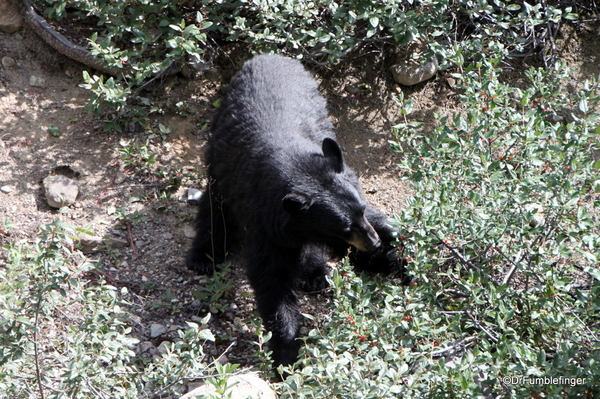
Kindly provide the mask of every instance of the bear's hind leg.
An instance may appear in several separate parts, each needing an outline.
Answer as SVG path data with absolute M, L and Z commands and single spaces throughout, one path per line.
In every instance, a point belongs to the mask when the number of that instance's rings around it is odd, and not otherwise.
M 231 245 L 230 242 L 234 234 L 234 224 L 230 220 L 230 216 L 220 196 L 215 191 L 214 184 L 209 183 L 199 202 L 198 211 L 196 219 L 196 235 L 191 248 L 188 252 L 186 259 L 186 263 L 188 268 L 202 274 L 212 274 L 225 259 Z
M 300 314 L 297 304 L 297 298 L 295 290 L 296 281 L 298 277 L 297 268 L 300 255 L 292 249 L 266 248 L 259 250 L 248 249 L 248 277 L 255 294 L 256 303 L 265 328 L 273 334 L 269 342 L 275 369 L 280 365 L 291 365 L 297 360 L 300 343 L 298 339 Z

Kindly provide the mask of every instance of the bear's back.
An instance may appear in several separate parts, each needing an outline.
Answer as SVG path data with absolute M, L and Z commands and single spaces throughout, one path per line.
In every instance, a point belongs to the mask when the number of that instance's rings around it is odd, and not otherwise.
M 298 61 L 275 55 L 260 55 L 248 61 L 233 79 L 212 123 L 206 154 L 209 178 L 216 183 L 216 189 L 242 226 L 261 224 L 267 226 L 263 230 L 274 232 L 277 226 L 282 226 L 287 214 L 275 210 L 281 210 L 281 200 L 289 191 L 291 186 L 301 186 L 310 191 L 320 192 L 324 189 L 321 181 L 333 179 L 335 174 L 328 165 L 323 155 L 323 139 L 327 137 L 334 139 L 333 127 L 327 113 L 326 101 L 319 92 L 317 83 Z
M 320 148 L 322 140 L 326 137 L 334 138 L 333 128 L 327 113 L 326 101 L 319 92 L 317 83 L 310 73 L 306 71 L 299 61 L 278 55 L 268 54 L 254 57 L 246 63 L 231 82 L 219 110 L 212 123 L 212 141 L 222 146 L 234 146 L 246 151 L 259 151 L 263 149 L 273 152 L 279 150 L 289 151 L 286 147 L 295 146 Z

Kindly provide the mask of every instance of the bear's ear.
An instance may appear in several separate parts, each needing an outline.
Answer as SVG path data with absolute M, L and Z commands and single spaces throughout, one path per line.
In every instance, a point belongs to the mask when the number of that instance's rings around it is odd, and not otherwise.
M 304 212 L 309 209 L 312 202 L 311 198 L 307 195 L 303 193 L 297 192 L 293 192 L 288 194 L 283 198 L 282 202 L 284 210 L 292 214 Z
M 325 157 L 330 163 L 333 169 L 337 173 L 341 173 L 344 168 L 344 162 L 343 158 L 342 151 L 338 143 L 334 139 L 328 138 L 323 139 L 322 147 L 323 153 Z

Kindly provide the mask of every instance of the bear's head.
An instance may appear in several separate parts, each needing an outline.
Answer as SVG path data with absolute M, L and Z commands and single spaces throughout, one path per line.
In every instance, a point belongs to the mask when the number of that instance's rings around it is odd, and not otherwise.
M 332 239 L 340 239 L 362 251 L 373 251 L 381 245 L 381 241 L 377 233 L 365 216 L 366 203 L 360 192 L 360 187 L 355 174 L 345 166 L 341 148 L 335 140 L 330 138 L 325 138 L 322 143 L 322 153 L 316 154 L 310 162 L 302 168 L 305 179 L 299 184 L 294 184 L 282 200 L 283 209 L 289 214 L 288 226 L 292 226 L 293 234 L 317 241 Z

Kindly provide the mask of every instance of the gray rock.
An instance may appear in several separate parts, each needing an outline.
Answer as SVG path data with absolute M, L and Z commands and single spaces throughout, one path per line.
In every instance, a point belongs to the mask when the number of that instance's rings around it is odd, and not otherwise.
M 186 238 L 194 238 L 196 234 L 194 227 L 188 224 L 185 224 L 183 227 L 183 232 Z
M 11 186 L 7 185 L 0 187 L 0 191 L 7 194 L 13 191 L 15 189 Z
M 135 243 L 138 248 L 140 248 L 149 244 L 151 242 L 147 240 L 137 240 Z
M 434 56 L 431 60 L 423 64 L 416 60 L 404 60 L 390 67 L 394 79 L 397 83 L 408 86 L 414 85 L 433 77 L 437 71 L 438 65 L 437 60 Z
M 167 341 L 164 341 L 157 347 L 156 352 L 159 354 L 166 354 L 170 348 L 171 346 L 171 342 Z
M 30 78 L 29 82 L 30 86 L 35 87 L 40 87 L 42 88 L 46 86 L 46 82 L 44 78 L 32 75 Z
M 77 233 L 76 235 L 79 240 L 80 246 L 81 244 L 81 249 L 84 254 L 90 254 L 110 248 L 120 248 L 125 247 L 129 245 L 129 241 L 117 238 L 107 236 L 101 237 L 93 235 L 89 235 L 84 233 Z
M 192 188 L 188 189 L 185 196 L 179 199 L 179 202 L 186 202 L 192 204 L 197 204 L 199 201 L 203 193 L 202 191 L 195 189 Z
M 15 66 L 16 65 L 16 61 L 11 57 L 7 56 L 4 56 L 1 61 L 3 66 L 7 68 L 11 68 Z
M 43 185 L 48 205 L 54 208 L 59 208 L 73 204 L 78 196 L 79 188 L 77 182 L 62 175 L 52 175 L 45 178 L 43 182 Z
M 152 342 L 148 341 L 143 341 L 138 344 L 137 349 L 139 353 L 149 353 L 153 354 L 156 352 L 156 348 L 154 344 Z
M 4 1 L 0 1 L 0 32 L 9 33 L 13 33 L 21 29 L 23 25 L 23 20 L 19 12 L 18 7 L 15 2 Z
M 104 244 L 104 240 L 100 237 L 79 232 L 77 233 L 77 237 L 82 248 L 81 249 L 84 254 L 88 254 L 93 253 L 98 251 L 102 248 Z
M 160 324 L 155 323 L 150 326 L 150 334 L 151 338 L 155 338 L 167 332 L 167 328 L 164 326 Z
M 108 245 L 109 245 L 113 248 L 122 248 L 130 245 L 130 244 L 129 240 L 112 237 L 111 236 L 108 240 Z
M 256 373 L 243 373 L 245 374 L 234 375 L 230 376 L 226 385 L 231 387 L 225 392 L 223 396 L 233 399 L 277 399 L 277 395 L 270 387 L 268 383 L 258 377 Z M 217 393 L 215 387 L 210 384 L 204 384 L 192 390 L 178 399 L 191 399 L 195 397 L 202 397 Z
M 170 327 L 169 325 L 168 331 L 171 332 L 179 330 L 183 330 L 184 328 L 183 326 L 177 325 L 171 325 Z

